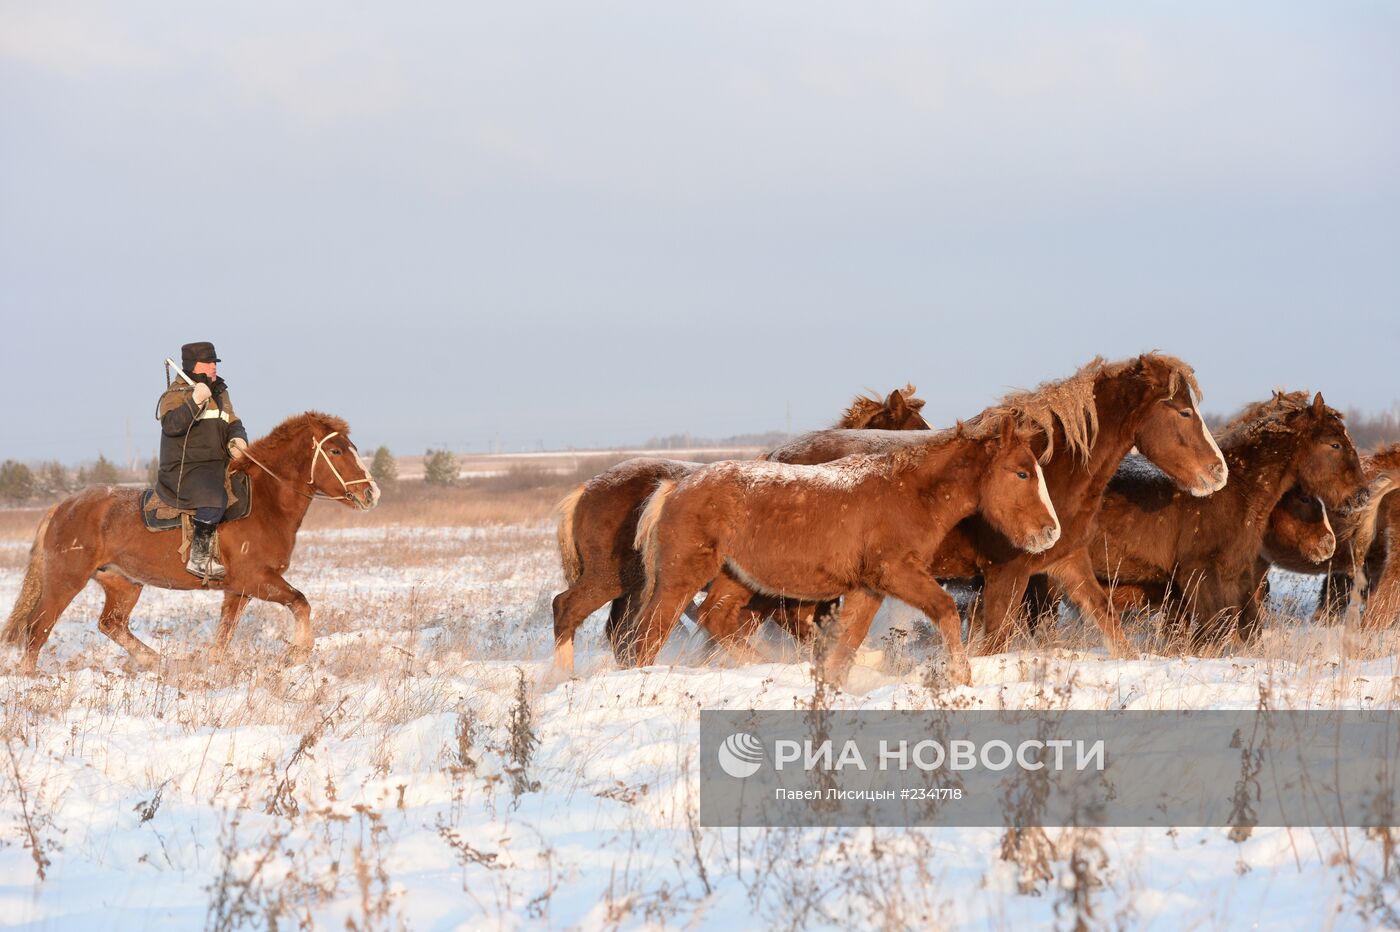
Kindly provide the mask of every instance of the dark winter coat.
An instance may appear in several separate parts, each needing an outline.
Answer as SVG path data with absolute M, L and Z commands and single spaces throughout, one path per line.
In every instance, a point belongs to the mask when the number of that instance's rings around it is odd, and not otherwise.
M 225 474 L 229 458 L 228 445 L 235 437 L 247 441 L 247 433 L 234 411 L 223 379 L 208 383 L 214 395 L 202 406 L 194 405 L 191 385 L 178 378 L 159 399 L 157 413 L 162 429 L 157 495 L 168 505 L 178 508 L 222 507 L 226 505 Z

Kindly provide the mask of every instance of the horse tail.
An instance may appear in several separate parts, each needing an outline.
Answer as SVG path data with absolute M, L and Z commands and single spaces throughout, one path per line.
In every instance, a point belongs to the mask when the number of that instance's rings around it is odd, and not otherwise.
M 658 544 L 657 528 L 667 500 L 674 491 L 678 482 L 674 480 L 662 480 L 647 500 L 639 522 L 634 540 L 634 547 L 642 556 L 645 578 L 645 583 L 640 597 L 639 606 L 647 604 L 655 587 Z
M 576 509 L 585 490 L 586 484 L 580 484 L 555 506 L 555 512 L 559 517 L 557 529 L 557 540 L 561 563 L 567 585 L 572 586 L 582 575 L 582 564 L 577 548 L 574 535 L 574 523 Z
M 0 643 L 21 648 L 27 645 L 31 635 L 34 616 L 42 596 L 42 583 L 45 560 L 44 540 L 49 523 L 57 506 L 49 507 L 39 524 L 31 550 L 30 558 L 17 600 L 0 635 Z

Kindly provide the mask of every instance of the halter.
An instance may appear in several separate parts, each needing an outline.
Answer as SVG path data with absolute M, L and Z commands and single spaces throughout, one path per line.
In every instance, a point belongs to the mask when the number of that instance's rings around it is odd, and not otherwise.
M 298 494 L 311 499 L 321 498 L 336 501 L 354 501 L 349 494 L 350 486 L 358 484 L 372 484 L 372 478 L 344 480 L 328 454 L 324 450 L 324 444 L 340 433 L 335 430 L 319 440 L 312 439 L 313 453 L 310 466 L 307 484 L 315 486 L 314 474 L 318 459 L 323 460 L 342 487 L 342 494 L 338 496 L 330 495 L 315 488 L 311 495 L 295 490 Z M 249 449 L 245 448 L 240 455 L 246 457 L 280 483 L 287 484 L 285 480 L 267 466 L 254 457 Z

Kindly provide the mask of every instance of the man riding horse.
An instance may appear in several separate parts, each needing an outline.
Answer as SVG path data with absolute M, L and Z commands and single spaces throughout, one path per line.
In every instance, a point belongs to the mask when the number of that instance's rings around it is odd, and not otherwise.
M 189 381 L 177 377 L 160 398 L 156 412 L 162 428 L 157 495 L 169 507 L 193 511 L 193 534 L 187 566 L 188 572 L 205 579 L 217 579 L 226 575 L 214 547 L 214 534 L 229 505 L 224 480 L 230 459 L 247 450 L 247 432 L 232 407 L 225 381 L 216 373 L 219 360 L 212 342 L 195 342 L 182 345 L 181 366 Z

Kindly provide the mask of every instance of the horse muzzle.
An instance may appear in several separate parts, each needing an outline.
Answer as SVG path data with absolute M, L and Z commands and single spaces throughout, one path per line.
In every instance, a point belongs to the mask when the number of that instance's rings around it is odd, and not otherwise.
M 1057 525 L 1044 527 L 1037 533 L 1030 536 L 1022 548 L 1031 554 L 1038 554 L 1047 551 L 1057 543 L 1061 535 L 1061 528 Z
M 1224 488 L 1228 480 L 1228 467 L 1222 460 L 1213 465 L 1200 476 L 1197 481 L 1189 490 L 1191 495 L 1195 497 L 1206 497 Z
M 361 511 L 368 511 L 376 507 L 380 498 L 380 491 L 376 483 L 371 482 L 360 489 L 348 493 L 349 500 Z

